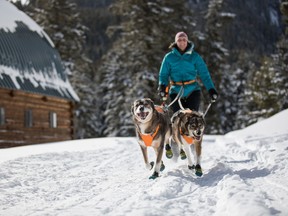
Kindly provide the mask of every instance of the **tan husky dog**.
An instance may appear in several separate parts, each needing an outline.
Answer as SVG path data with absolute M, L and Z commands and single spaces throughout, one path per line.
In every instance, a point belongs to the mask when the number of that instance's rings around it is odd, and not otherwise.
M 150 178 L 150 179 L 154 179 L 158 177 L 160 172 L 165 169 L 162 159 L 164 144 L 169 142 L 171 135 L 171 129 L 170 118 L 164 112 L 162 113 L 157 111 L 152 100 L 148 98 L 140 99 L 134 101 L 131 110 L 136 132 L 137 140 L 141 148 L 146 168 L 150 170 L 154 167 L 154 172 Z M 147 147 L 151 147 L 154 149 L 156 156 L 156 160 L 155 167 L 153 162 L 149 162 L 148 157 L 147 151 Z

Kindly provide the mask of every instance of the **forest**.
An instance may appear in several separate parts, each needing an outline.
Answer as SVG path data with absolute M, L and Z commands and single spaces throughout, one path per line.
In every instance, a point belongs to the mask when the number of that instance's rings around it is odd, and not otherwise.
M 179 0 L 175 1 L 163 0 L 59 0 L 28 0 L 24 4 L 19 1 L 13 2 L 17 7 L 36 21 L 50 36 L 61 56 L 63 64 L 71 83 L 81 100 L 77 105 L 75 113 L 77 120 L 77 139 L 116 136 L 123 137 L 135 135 L 130 109 L 132 103 L 136 98 L 149 97 L 158 105 L 161 101 L 157 93 L 158 81 L 158 75 L 162 59 L 169 50 L 169 46 L 174 40 L 175 33 L 184 30 L 195 45 L 195 49 L 205 60 L 219 95 L 217 102 L 213 104 L 206 117 L 207 127 L 206 134 L 224 134 L 230 131 L 243 128 L 288 108 L 288 99 L 287 95 L 288 83 L 287 67 L 288 63 L 288 0 Z M 201 110 L 205 110 L 210 101 L 207 92 L 203 86 Z

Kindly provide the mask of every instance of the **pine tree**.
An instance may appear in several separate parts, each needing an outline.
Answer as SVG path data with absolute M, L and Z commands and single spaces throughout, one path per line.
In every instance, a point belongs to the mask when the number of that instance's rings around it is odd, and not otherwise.
M 250 73 L 250 76 L 248 77 L 247 88 L 246 93 L 247 101 L 251 101 L 247 105 L 249 111 L 246 115 L 250 117 L 246 123 L 246 126 L 256 122 L 264 118 L 267 118 L 280 111 L 281 102 L 279 104 L 279 90 L 277 87 L 276 72 L 274 68 L 274 64 L 272 59 L 268 57 L 264 57 L 261 66 L 258 71 L 257 69 L 252 71 L 255 73 Z
M 229 88 L 229 91 L 232 90 L 231 93 L 230 98 L 226 98 L 234 103 L 230 109 L 232 110 L 230 117 L 232 121 L 228 122 L 231 126 L 230 130 L 240 129 L 246 127 L 248 122 L 250 118 L 249 113 L 249 108 L 248 104 L 251 97 L 246 96 L 247 88 L 250 78 L 249 74 L 254 71 L 256 67 L 253 58 L 253 54 L 249 53 L 244 50 L 240 50 L 238 54 L 238 59 L 231 69 L 231 72 L 235 78 L 234 81 L 230 83 L 231 88 Z M 229 109 L 227 104 L 226 108 Z M 232 80 L 230 78 L 229 82 Z
M 159 1 L 124 0 L 120 0 L 115 2 L 112 8 L 113 13 L 118 14 L 122 14 L 121 32 L 121 38 L 114 42 L 112 49 L 103 58 L 101 66 L 98 71 L 103 75 L 102 83 L 101 87 L 104 93 L 103 104 L 106 127 L 104 135 L 115 136 L 120 136 L 135 135 L 134 132 L 130 110 L 131 104 L 135 98 L 149 97 L 157 102 L 158 97 L 156 91 L 158 83 L 158 74 L 162 59 L 167 51 L 170 43 L 174 41 L 174 36 L 179 30 L 189 31 L 191 23 L 187 16 L 188 12 L 185 6 L 185 1 Z M 111 31 L 113 27 L 108 28 Z M 119 26 L 115 29 L 119 30 Z
M 286 30 L 284 34 L 281 38 L 277 45 L 277 51 L 279 52 L 268 57 L 263 57 L 259 68 L 255 67 L 250 70 L 249 75 L 247 81 L 247 87 L 245 91 L 245 102 L 247 107 L 244 112 L 246 116 L 246 122 L 245 126 L 249 125 L 258 121 L 263 118 L 267 118 L 280 111 L 288 107 L 288 96 L 287 92 L 288 86 L 287 82 L 288 80 L 287 68 L 288 58 L 288 54 L 287 35 L 288 31 Z M 280 7 L 283 14 L 283 19 L 287 25 L 288 5 L 288 1 L 282 1 Z
M 284 34 L 281 38 L 277 45 L 278 51 L 279 54 L 275 56 L 276 68 L 277 74 L 274 78 L 279 82 L 278 85 L 279 90 L 280 88 L 279 95 L 279 101 L 280 99 L 282 105 L 281 109 L 287 109 L 288 107 L 288 72 L 287 74 L 288 68 L 288 0 L 282 0 L 280 5 L 280 9 L 282 13 L 283 21 L 285 26 L 285 30 Z
M 226 80 L 228 79 L 232 79 L 235 77 L 228 73 L 231 73 L 227 58 L 229 54 L 228 50 L 224 46 L 221 35 L 222 35 L 222 30 L 225 24 L 229 22 L 234 16 L 234 14 L 228 13 L 223 12 L 223 0 L 210 0 L 207 13 L 205 17 L 206 21 L 205 30 L 204 34 L 199 34 L 202 38 L 197 40 L 201 46 L 199 49 L 201 54 L 206 62 L 212 78 L 214 82 L 215 86 L 218 91 L 220 96 L 216 104 L 213 105 L 207 116 L 207 122 L 209 122 L 207 129 L 207 133 L 221 133 L 225 132 L 229 130 L 231 126 L 228 125 L 228 118 L 230 122 L 232 120 L 227 117 L 233 113 L 233 108 L 231 109 L 225 109 L 229 106 L 234 106 L 233 102 L 229 101 L 229 95 L 231 91 L 227 85 L 228 84 L 235 81 Z M 207 94 L 204 93 L 204 103 L 209 101 Z

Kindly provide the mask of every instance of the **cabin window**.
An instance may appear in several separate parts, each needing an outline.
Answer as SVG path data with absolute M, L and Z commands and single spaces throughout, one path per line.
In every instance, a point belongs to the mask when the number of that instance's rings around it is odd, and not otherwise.
M 33 125 L 33 119 L 32 110 L 26 110 L 25 113 L 25 127 L 32 127 Z
M 57 126 L 57 114 L 54 112 L 50 112 L 50 128 L 56 128 Z
M 0 107 L 0 126 L 5 124 L 5 109 L 2 107 Z

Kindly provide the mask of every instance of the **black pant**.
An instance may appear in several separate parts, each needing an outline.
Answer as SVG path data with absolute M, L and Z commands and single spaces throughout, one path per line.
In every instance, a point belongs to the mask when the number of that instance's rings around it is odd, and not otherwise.
M 195 90 L 197 91 L 193 91 L 187 98 L 183 98 L 180 100 L 183 107 L 184 108 L 188 108 L 195 111 L 198 111 L 199 109 L 201 97 L 201 93 L 200 90 Z M 174 113 L 181 109 L 180 108 L 178 101 L 177 99 L 171 106 Z M 172 101 L 176 98 L 177 94 L 171 94 L 170 97 L 171 101 Z

